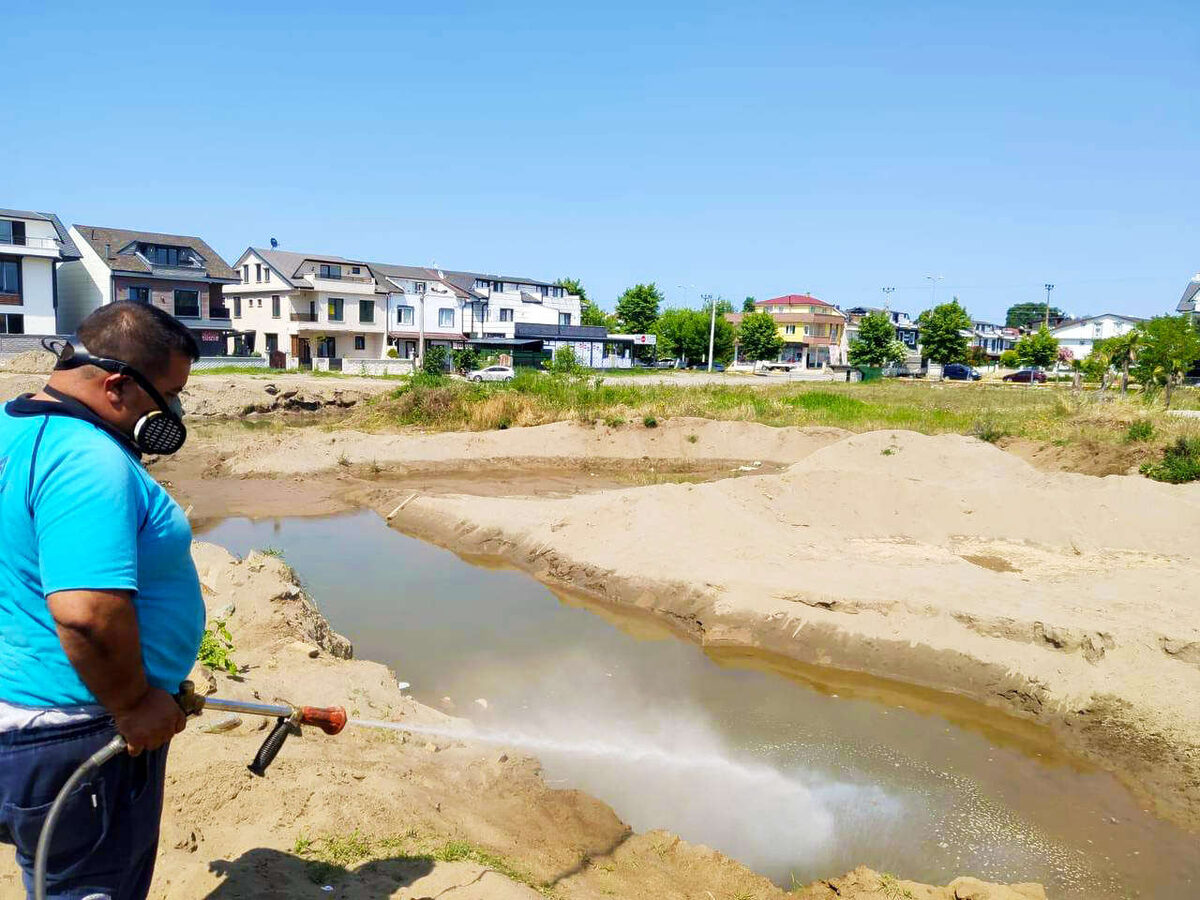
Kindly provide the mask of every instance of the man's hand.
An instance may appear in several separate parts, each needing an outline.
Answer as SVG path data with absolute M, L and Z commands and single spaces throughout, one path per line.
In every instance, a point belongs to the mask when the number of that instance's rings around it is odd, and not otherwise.
M 184 730 L 186 717 L 173 696 L 161 689 L 151 687 L 130 709 L 120 712 L 113 711 L 117 730 L 126 741 L 129 754 L 134 757 L 144 750 L 153 751 L 165 744 L 176 734 Z

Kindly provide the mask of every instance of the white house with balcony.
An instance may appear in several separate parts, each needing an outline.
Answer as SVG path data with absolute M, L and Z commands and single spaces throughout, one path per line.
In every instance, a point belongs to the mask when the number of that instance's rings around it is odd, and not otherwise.
M 464 301 L 470 307 L 464 311 L 464 330 L 471 339 L 514 339 L 516 324 L 548 326 L 581 326 L 581 302 L 579 296 L 570 294 L 566 289 L 550 282 L 521 277 L 460 271 L 444 272 L 445 280 L 467 295 Z
M 311 365 L 313 359 L 382 359 L 386 352 L 390 285 L 374 274 L 369 263 L 338 256 L 249 247 L 234 264 L 240 281 L 226 289 L 232 305 L 232 316 L 247 347 L 254 352 L 283 351 L 290 364 Z
M 79 252 L 79 258 L 59 266 L 59 326 L 63 333 L 71 334 L 90 312 L 118 299 L 152 304 L 175 316 L 193 332 L 204 356 L 226 356 L 236 334 L 223 289 L 239 281 L 233 270 L 203 239 L 193 236 L 75 224 L 68 233 Z
M 59 268 L 62 263 L 79 259 L 80 253 L 56 215 L 40 212 L 0 209 L 0 335 L 52 335 L 60 333 L 58 320 L 59 292 Z
M 388 338 L 401 359 L 413 359 L 418 356 L 422 332 L 426 346 L 443 346 L 451 350 L 464 346 L 472 310 L 473 294 L 450 281 L 445 272 L 431 268 L 375 263 L 371 263 L 371 268 L 388 287 L 390 312 Z
M 1051 329 L 1050 333 L 1059 341 L 1059 347 L 1069 349 L 1076 360 L 1082 360 L 1091 354 L 1095 341 L 1125 335 L 1145 319 L 1108 313 L 1101 315 L 1086 317 L 1065 322 Z

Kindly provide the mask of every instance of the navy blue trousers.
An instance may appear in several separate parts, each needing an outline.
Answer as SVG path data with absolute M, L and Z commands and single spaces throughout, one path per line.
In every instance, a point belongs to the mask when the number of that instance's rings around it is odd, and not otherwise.
M 167 747 L 134 757 L 124 753 L 109 761 L 71 795 L 59 820 L 48 858 L 47 896 L 63 900 L 139 900 L 149 892 L 157 850 L 167 752 Z M 0 732 L 0 841 L 14 844 L 28 894 L 32 897 L 34 857 L 43 822 L 60 788 L 80 764 L 116 735 L 111 718 L 99 718 L 73 724 Z

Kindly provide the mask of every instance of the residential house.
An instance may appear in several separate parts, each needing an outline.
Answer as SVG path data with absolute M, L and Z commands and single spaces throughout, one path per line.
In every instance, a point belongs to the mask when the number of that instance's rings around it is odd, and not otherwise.
M 284 352 L 290 364 L 311 365 L 313 359 L 383 358 L 386 352 L 389 316 L 388 299 L 394 288 L 365 261 L 324 254 L 301 253 L 274 249 L 250 247 L 236 261 L 238 282 L 227 289 L 232 303 L 233 320 L 244 334 L 245 345 L 253 352 Z
M 468 290 L 451 281 L 444 272 L 431 268 L 371 263 L 372 269 L 389 289 L 388 341 L 403 359 L 414 359 L 418 354 L 422 320 L 426 346 L 443 346 L 449 349 L 465 346 L 469 315 L 474 315 L 477 298 Z
M 1019 329 L 988 322 L 973 320 L 971 330 L 969 334 L 970 346 L 980 350 L 991 359 L 998 359 L 1003 352 L 1013 349 L 1020 336 Z
M 872 313 L 882 312 L 888 316 L 896 330 L 896 337 L 906 346 L 910 356 L 915 356 L 919 364 L 920 351 L 919 328 L 907 312 L 898 311 L 882 308 L 860 306 L 846 310 L 846 330 L 847 344 L 857 338 L 859 325 L 862 319 Z
M 223 289 L 238 282 L 238 275 L 203 239 L 191 236 L 73 224 L 69 234 L 80 253 L 79 259 L 64 263 L 59 270 L 59 328 L 65 333 L 73 333 L 85 317 L 101 306 L 121 299 L 149 303 L 169 312 L 188 326 L 197 338 L 204 356 L 221 356 L 230 352 L 236 333 Z
M 48 213 L 0 209 L 0 335 L 52 335 L 60 333 L 58 322 L 59 291 L 58 278 L 61 263 L 79 259 L 79 253 L 66 230 L 55 215 Z
M 1200 273 L 1190 279 L 1176 307 L 1177 312 L 1189 314 L 1195 323 L 1200 316 L 1200 311 L 1196 307 L 1200 297 Z
M 1059 341 L 1060 348 L 1065 348 L 1071 351 L 1074 359 L 1082 360 L 1091 354 L 1093 346 L 1096 341 L 1126 334 L 1144 320 L 1140 318 L 1109 313 L 1086 317 L 1065 322 L 1051 329 L 1050 333 Z
M 473 339 L 514 339 L 518 322 L 528 325 L 581 326 L 581 302 L 579 296 L 570 294 L 566 289 L 553 283 L 523 277 L 448 270 L 445 274 L 447 281 L 470 293 L 470 305 L 465 332 Z
M 847 318 L 836 306 L 809 295 L 787 295 L 754 303 L 756 311 L 769 313 L 777 325 L 783 344 L 779 361 L 802 364 L 806 368 L 821 368 L 825 366 L 842 364 L 846 361 L 847 343 L 846 330 Z M 735 325 L 741 322 L 742 314 L 726 314 L 726 319 Z

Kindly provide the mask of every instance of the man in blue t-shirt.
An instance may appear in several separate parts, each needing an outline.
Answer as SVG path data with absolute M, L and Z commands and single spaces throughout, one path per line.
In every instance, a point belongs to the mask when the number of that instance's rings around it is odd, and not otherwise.
M 149 890 L 157 847 L 167 746 L 185 719 L 172 695 L 191 669 L 203 633 L 205 613 L 198 577 L 190 553 L 191 529 L 178 505 L 141 465 L 141 453 L 174 453 L 187 437 L 178 400 L 200 351 L 192 333 L 169 314 L 146 303 L 119 302 L 101 307 L 79 326 L 78 340 L 63 346 L 55 372 L 41 392 L 11 400 L 0 409 L 0 737 L 0 840 L 15 845 L 29 891 L 36 843 L 50 804 L 73 770 L 119 732 L 130 751 L 110 761 L 69 798 L 50 848 L 47 895 L 59 898 L 144 898 Z

